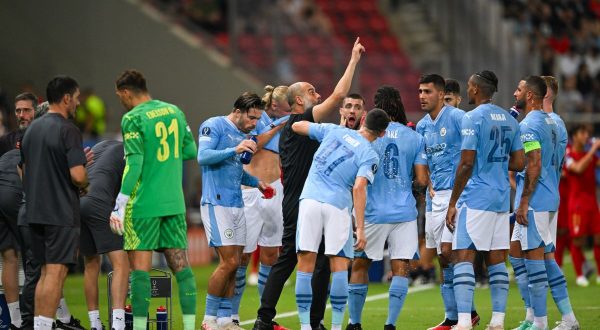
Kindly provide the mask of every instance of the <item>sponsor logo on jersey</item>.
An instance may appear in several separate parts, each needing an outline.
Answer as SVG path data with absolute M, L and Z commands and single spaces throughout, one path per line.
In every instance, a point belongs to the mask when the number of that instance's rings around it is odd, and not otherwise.
M 140 136 L 139 132 L 126 132 L 124 136 L 124 140 L 136 139 L 140 138 Z
M 520 139 L 521 137 L 521 141 L 531 141 L 535 140 L 534 134 L 532 133 L 524 133 L 526 134 L 521 134 Z
M 444 151 L 447 145 L 445 144 L 447 143 L 439 143 L 441 144 L 437 144 L 427 147 L 426 146 L 425 152 L 426 150 L 426 154 L 432 154 Z
M 466 128 L 467 129 L 462 129 L 461 132 L 462 136 L 473 136 L 475 135 L 475 131 L 474 129 L 470 129 Z

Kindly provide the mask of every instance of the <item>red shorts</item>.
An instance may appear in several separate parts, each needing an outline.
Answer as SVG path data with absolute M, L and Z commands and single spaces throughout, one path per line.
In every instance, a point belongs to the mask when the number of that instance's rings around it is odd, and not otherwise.
M 572 203 L 569 207 L 570 214 L 569 223 L 569 231 L 571 237 L 582 237 L 600 234 L 600 214 L 597 203 Z

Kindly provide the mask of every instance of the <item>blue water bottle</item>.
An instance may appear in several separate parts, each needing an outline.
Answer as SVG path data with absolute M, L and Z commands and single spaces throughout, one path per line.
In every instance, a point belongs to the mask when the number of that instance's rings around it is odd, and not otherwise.
M 245 151 L 241 153 L 240 160 L 242 164 L 249 164 L 251 161 L 253 154 L 253 153 L 246 151 Z M 249 139 L 255 141 L 253 142 L 257 142 L 257 140 L 255 136 L 250 136 Z
M 163 306 L 161 306 L 157 308 L 156 317 L 157 325 L 156 329 L 159 330 L 167 330 L 168 328 L 168 320 L 167 309 Z

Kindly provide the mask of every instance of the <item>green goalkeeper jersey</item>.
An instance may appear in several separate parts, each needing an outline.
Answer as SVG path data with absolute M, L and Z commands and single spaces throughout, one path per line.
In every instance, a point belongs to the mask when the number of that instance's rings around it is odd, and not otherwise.
M 128 208 L 131 208 L 131 218 L 137 218 L 158 217 L 185 213 L 185 206 L 182 183 L 183 160 L 194 159 L 197 154 L 196 144 L 184 114 L 177 106 L 157 100 L 151 100 L 135 107 L 123 116 L 121 125 L 126 159 L 134 155 L 141 155 L 143 159 L 141 173 L 131 193 Z M 124 175 L 124 181 L 129 169 L 130 162 L 127 162 Z

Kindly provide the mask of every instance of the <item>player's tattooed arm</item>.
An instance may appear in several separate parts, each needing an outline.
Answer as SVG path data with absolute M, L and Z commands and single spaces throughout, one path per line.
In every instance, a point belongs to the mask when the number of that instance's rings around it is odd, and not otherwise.
M 189 262 L 188 262 L 186 250 L 182 249 L 165 249 L 164 253 L 167 263 L 172 272 L 176 273 L 180 271 L 189 266 Z
M 420 195 L 424 195 L 430 182 L 429 175 L 428 166 L 424 165 L 414 165 L 414 174 L 415 172 L 413 183 L 414 190 Z
M 525 171 L 524 186 L 519 205 L 519 207 L 515 213 L 517 222 L 522 225 L 527 226 L 528 222 L 527 216 L 529 207 L 529 199 L 535 190 L 541 170 L 541 149 L 530 150 L 526 155 L 527 163 Z

